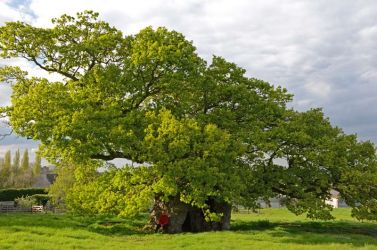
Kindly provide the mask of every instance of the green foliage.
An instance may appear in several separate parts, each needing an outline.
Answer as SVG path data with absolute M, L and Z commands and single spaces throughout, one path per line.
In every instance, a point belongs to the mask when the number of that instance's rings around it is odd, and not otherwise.
M 5 154 L 4 160 L 0 166 L 0 188 L 3 188 L 8 186 L 10 174 L 11 174 L 11 153 L 9 149 Z
M 22 180 L 19 178 L 21 174 L 20 163 L 20 153 L 19 149 L 17 149 L 14 156 L 13 160 L 12 171 L 11 179 L 11 183 L 10 187 L 18 187 L 22 186 Z
M 88 179 L 84 182 L 75 182 L 75 184 L 67 195 L 68 207 L 81 214 L 109 214 L 107 213 L 118 214 L 124 216 L 133 216 L 140 212 L 144 212 L 148 210 L 153 203 L 153 189 L 152 184 L 156 185 L 153 181 L 155 177 L 149 169 L 149 167 L 139 167 L 135 168 L 125 167 L 119 170 L 113 169 L 102 174 L 95 178 Z
M 35 194 L 47 194 L 47 192 L 45 189 L 41 188 L 25 188 L 17 189 L 11 188 L 9 189 L 0 189 L 0 201 L 12 201 L 16 199 L 17 198 L 22 197 L 31 196 Z
M 18 172 L 20 168 L 20 152 L 18 148 L 13 159 L 13 165 L 12 167 L 15 172 Z
M 29 150 L 25 149 L 21 162 L 21 169 L 24 173 L 28 172 L 30 167 L 29 164 L 29 156 L 28 151 Z
M 27 209 L 31 209 L 33 205 L 36 205 L 36 201 L 33 197 L 29 196 L 22 196 L 20 197 L 15 199 L 15 203 L 22 208 Z
M 180 199 L 186 203 L 205 209 L 208 197 L 212 197 L 216 199 L 221 199 L 227 202 L 232 202 L 233 197 L 238 197 L 242 188 L 239 177 L 240 173 L 236 163 L 237 157 L 241 156 L 243 151 L 241 143 L 234 139 L 232 140 L 231 135 L 225 131 L 212 124 L 202 126 L 193 119 L 186 119 L 178 120 L 168 111 L 163 109 L 157 114 L 151 113 L 147 115 L 150 120 L 148 128 L 146 129 L 145 144 L 146 162 L 153 162 L 157 172 L 162 175 L 155 189 L 155 194 L 161 194 L 166 200 L 170 196 L 174 196 L 180 193 Z
M 45 206 L 49 201 L 51 197 L 47 194 L 34 194 L 32 195 L 22 196 L 18 198 L 15 199 L 15 203 L 19 206 L 23 208 L 30 208 L 34 205 L 40 205 Z
M 182 34 L 162 28 L 147 27 L 135 35 L 123 36 L 121 32 L 98 18 L 98 13 L 86 11 L 74 17 L 66 15 L 53 20 L 52 28 L 38 28 L 22 22 L 10 22 L 0 28 L 0 53 L 3 58 L 22 57 L 48 72 L 59 74 L 63 77 L 61 81 L 53 82 L 43 78 L 31 77 L 19 68 L 7 66 L 0 69 L 0 80 L 13 86 L 12 106 L 1 108 L 0 112 L 7 115 L 14 130 L 19 135 L 41 141 L 40 154 L 60 167 L 68 169 L 51 190 L 74 211 L 88 213 L 107 213 L 130 216 L 146 210 L 157 199 L 166 202 L 174 198 L 201 209 L 210 218 L 216 218 L 208 204 L 209 199 L 256 208 L 259 200 L 278 196 L 283 197 L 288 208 L 297 215 L 304 214 L 311 218 L 331 219 L 331 207 L 324 203 L 331 196 L 330 191 L 335 189 L 354 209 L 353 214 L 360 219 L 376 219 L 377 162 L 374 145 L 369 142 L 358 142 L 356 136 L 344 134 L 342 130 L 332 125 L 319 108 L 299 113 L 286 107 L 292 96 L 284 89 L 245 75 L 245 70 L 215 55 L 209 64 L 197 55 L 195 47 Z M 105 162 L 115 158 L 125 158 L 142 166 L 117 169 L 111 167 Z M 21 166 L 26 165 L 26 155 Z M 96 171 L 101 167 L 104 172 Z
M 56 170 L 57 176 L 55 180 L 53 185 L 52 185 L 48 188 L 48 192 L 51 198 L 50 200 L 55 207 L 64 208 L 62 209 L 66 208 L 66 200 L 67 194 L 72 191 L 71 190 L 75 182 L 75 178 L 73 165 L 71 164 L 67 164 L 63 165 L 60 165 Z
M 30 196 L 30 199 L 32 199 L 36 202 L 32 205 L 39 205 L 46 206 L 46 204 L 50 201 L 51 197 L 50 195 L 46 194 L 35 194 Z
M 38 153 L 36 156 L 36 158 L 33 164 L 32 171 L 32 175 L 35 177 L 40 175 L 41 173 L 41 157 Z
M 35 163 L 31 166 L 29 163 L 29 158 L 27 150 L 24 152 L 24 156 L 22 162 L 23 165 L 21 169 L 20 160 L 20 152 L 18 148 L 13 158 L 13 163 L 11 157 L 11 151 L 8 151 L 5 155 L 5 161 L 0 163 L 0 188 L 28 188 L 32 186 L 38 179 L 40 174 L 41 168 L 40 162 L 41 158 L 37 156 Z

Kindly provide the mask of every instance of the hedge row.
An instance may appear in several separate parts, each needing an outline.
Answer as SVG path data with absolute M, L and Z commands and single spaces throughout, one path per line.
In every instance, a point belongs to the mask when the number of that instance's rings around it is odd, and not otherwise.
M 9 189 L 0 189 L 0 201 L 12 201 L 16 199 L 17 198 L 24 196 L 24 197 L 33 195 L 38 194 L 47 194 L 47 191 L 43 188 L 21 188 L 19 189 L 11 188 Z

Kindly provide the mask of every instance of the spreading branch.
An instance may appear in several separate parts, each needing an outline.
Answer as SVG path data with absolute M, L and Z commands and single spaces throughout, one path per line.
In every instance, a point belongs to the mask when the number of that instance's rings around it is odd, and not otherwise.
M 33 62 L 39 67 L 44 70 L 49 72 L 53 72 L 58 73 L 71 79 L 75 81 L 76 81 L 80 80 L 73 74 L 71 74 L 67 72 L 63 71 L 60 68 L 62 67 L 59 67 L 59 69 L 52 68 L 44 66 L 40 63 L 38 61 L 35 57 L 30 57 L 32 58 L 27 58 L 27 59 L 32 61 Z

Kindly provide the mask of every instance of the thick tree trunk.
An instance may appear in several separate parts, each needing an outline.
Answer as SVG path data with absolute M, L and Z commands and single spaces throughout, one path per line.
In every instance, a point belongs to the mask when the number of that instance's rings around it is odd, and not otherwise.
M 222 213 L 223 215 L 219 222 L 210 222 L 206 221 L 202 210 L 198 208 L 193 207 L 180 201 L 179 197 L 175 197 L 166 203 L 164 203 L 156 199 L 153 209 L 151 213 L 151 223 L 157 226 L 157 222 L 162 211 L 166 211 L 169 215 L 169 224 L 161 230 L 168 233 L 191 232 L 199 232 L 217 230 L 227 230 L 230 228 L 231 208 L 230 204 L 223 202 L 218 202 L 210 198 L 207 203 L 209 206 L 211 212 Z

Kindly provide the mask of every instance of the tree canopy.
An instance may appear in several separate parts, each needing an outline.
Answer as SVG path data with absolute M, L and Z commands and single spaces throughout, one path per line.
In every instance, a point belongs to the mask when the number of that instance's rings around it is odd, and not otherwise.
M 213 200 L 255 208 L 260 200 L 278 196 L 283 198 L 288 209 L 297 214 L 307 213 L 310 218 L 331 219 L 331 207 L 324 202 L 335 189 L 347 203 L 354 208 L 353 213 L 359 219 L 377 219 L 377 171 L 375 147 L 371 142 L 359 142 L 355 135 L 347 135 L 339 128 L 333 126 L 320 109 L 299 112 L 287 107 L 293 96 L 283 88 L 274 86 L 264 81 L 248 77 L 244 69 L 215 55 L 209 63 L 198 55 L 192 43 L 181 34 L 162 27 L 155 29 L 148 27 L 133 35 L 123 35 L 121 31 L 98 19 L 98 13 L 86 11 L 74 17 L 66 15 L 53 20 L 53 28 L 38 28 L 22 22 L 9 22 L 0 29 L 0 55 L 4 58 L 22 57 L 45 71 L 62 75 L 62 81 L 52 81 L 39 77 L 29 77 L 27 72 L 17 67 L 7 66 L 0 69 L 0 80 L 12 85 L 13 91 L 10 106 L 1 108 L 0 112 L 9 117 L 12 128 L 19 135 L 41 141 L 40 153 L 56 164 L 67 165 L 74 164 L 76 180 L 67 196 L 67 204 L 78 211 L 132 215 L 149 207 L 157 200 L 167 203 L 174 199 L 202 210 L 207 220 L 215 220 L 224 215 L 212 209 L 209 201 Z M 106 162 L 115 158 L 124 158 L 142 165 L 118 169 L 110 166 L 100 175 L 96 168 L 109 166 Z

